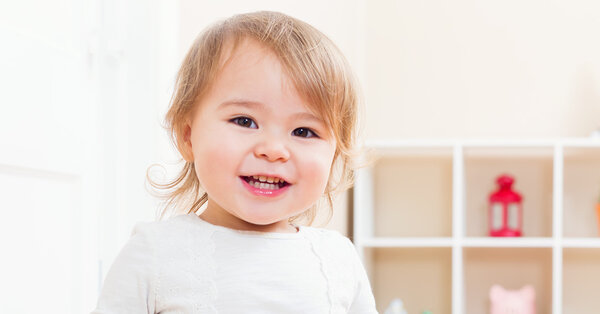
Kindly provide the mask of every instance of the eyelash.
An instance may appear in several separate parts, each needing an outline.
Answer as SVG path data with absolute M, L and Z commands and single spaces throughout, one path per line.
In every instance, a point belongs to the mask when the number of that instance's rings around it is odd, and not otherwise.
M 258 128 L 255 123 L 252 119 L 244 116 L 240 116 L 232 119 L 229 121 L 241 127 L 250 128 L 252 128 L 252 125 L 256 126 L 256 127 L 253 128 Z M 319 137 L 316 132 L 309 128 L 304 127 L 300 127 L 292 131 L 292 135 L 293 134 L 297 136 L 306 138 L 310 138 L 314 137 L 319 138 Z M 312 136 L 306 136 L 296 135 L 296 130 L 302 130 L 308 133 L 308 134 L 312 134 Z M 247 126 L 240 124 L 240 121 L 251 122 L 250 126 Z

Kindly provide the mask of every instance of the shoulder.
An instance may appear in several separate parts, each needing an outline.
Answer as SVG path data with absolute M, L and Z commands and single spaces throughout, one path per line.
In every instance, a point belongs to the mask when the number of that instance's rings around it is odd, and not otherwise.
M 191 236 L 190 233 L 203 228 L 194 228 L 194 222 L 191 215 L 187 215 L 182 215 L 172 216 L 162 220 L 143 222 L 136 223 L 131 232 L 131 239 L 146 239 L 155 243 L 156 244 L 173 242 L 181 240 L 182 238 Z
M 321 240 L 332 241 L 340 243 L 352 244 L 349 238 L 340 233 L 339 231 L 335 230 L 316 227 L 308 226 L 303 226 L 307 234 L 311 234 L 312 236 L 320 239 Z
M 306 229 L 306 233 L 310 235 L 315 242 L 325 250 L 329 250 L 338 253 L 335 255 L 342 255 L 346 258 L 356 256 L 356 250 L 354 245 L 349 238 L 341 234 L 340 231 L 321 228 L 313 227 L 303 227 Z
M 355 247 L 348 237 L 344 236 L 339 231 L 317 228 L 309 228 L 307 233 L 313 233 L 316 241 L 313 244 L 317 255 L 321 258 L 323 270 L 330 286 L 330 296 L 334 301 L 334 307 L 341 312 L 346 312 L 351 306 L 354 300 L 360 285 L 362 266 Z
M 179 229 L 186 226 L 193 225 L 194 222 L 191 215 L 181 214 L 176 215 L 168 217 L 162 220 L 139 222 L 136 224 L 132 232 L 132 235 L 136 233 L 151 232 L 163 232 L 168 231 L 174 229 Z

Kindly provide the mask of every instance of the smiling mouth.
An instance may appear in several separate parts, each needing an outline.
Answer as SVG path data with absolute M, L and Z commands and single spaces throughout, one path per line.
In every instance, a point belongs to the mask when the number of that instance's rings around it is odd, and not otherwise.
M 241 178 L 247 182 L 251 186 L 259 189 L 272 190 L 277 190 L 282 188 L 290 184 L 283 180 L 284 179 L 259 176 L 241 176 Z

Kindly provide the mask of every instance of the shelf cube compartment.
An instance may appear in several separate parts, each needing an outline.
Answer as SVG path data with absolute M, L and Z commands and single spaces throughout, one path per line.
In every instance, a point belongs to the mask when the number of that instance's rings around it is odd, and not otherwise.
M 435 313 L 451 313 L 452 252 L 450 248 L 370 248 L 370 278 L 377 305 L 378 312 L 382 313 L 394 298 L 399 298 L 404 302 L 407 313 L 420 313 L 425 310 L 429 310 Z
M 563 314 L 571 314 L 593 312 L 600 308 L 600 300 L 598 292 L 600 289 L 600 249 L 596 248 L 565 248 L 563 251 Z
M 380 155 L 372 168 L 373 182 L 373 224 L 374 236 L 379 237 L 452 237 L 452 148 L 404 148 L 396 150 L 393 154 Z
M 564 149 L 563 192 L 563 235 L 566 237 L 577 237 L 581 238 L 590 237 L 600 237 L 600 221 L 597 207 L 600 202 L 600 147 L 565 147 Z
M 464 151 L 464 164 L 465 178 L 464 182 L 465 196 L 465 232 L 468 237 L 485 237 L 489 235 L 489 195 L 498 190 L 496 180 L 500 175 L 508 174 L 515 178 L 513 189 L 523 196 L 522 205 L 522 227 L 523 237 L 552 237 L 553 191 L 553 147 L 466 147 Z
M 466 314 L 490 313 L 490 300 L 489 295 L 491 287 L 497 284 L 508 290 L 517 290 L 527 285 L 533 286 L 536 294 L 536 313 L 552 313 L 552 248 L 464 248 L 463 255 L 465 304 Z

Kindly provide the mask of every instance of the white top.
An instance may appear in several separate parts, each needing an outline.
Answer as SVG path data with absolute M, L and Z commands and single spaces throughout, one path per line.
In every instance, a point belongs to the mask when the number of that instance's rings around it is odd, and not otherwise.
M 366 273 L 350 240 L 335 231 L 311 227 L 300 226 L 297 233 L 271 233 L 252 231 L 240 231 L 210 224 L 195 214 L 191 213 L 173 217 L 163 221 L 140 223 L 136 225 L 129 240 L 117 256 L 106 277 L 94 314 L 134 313 L 237 313 L 267 313 L 330 314 L 353 313 L 362 314 L 377 313 L 374 299 Z

